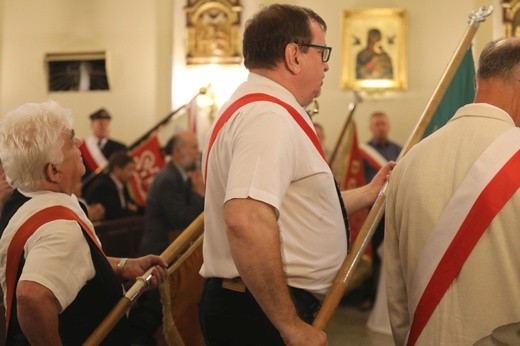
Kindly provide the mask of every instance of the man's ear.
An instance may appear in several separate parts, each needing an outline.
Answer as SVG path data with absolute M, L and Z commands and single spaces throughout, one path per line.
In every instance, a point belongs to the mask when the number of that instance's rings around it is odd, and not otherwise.
M 300 58 L 301 60 L 300 51 L 298 45 L 294 43 L 290 43 L 286 45 L 285 50 L 285 62 L 288 69 L 288 70 L 294 74 L 298 74 L 301 70 Z
M 48 163 L 45 168 L 44 171 L 44 173 L 46 181 L 51 182 L 57 182 L 59 180 L 61 173 L 56 167 L 54 164 Z

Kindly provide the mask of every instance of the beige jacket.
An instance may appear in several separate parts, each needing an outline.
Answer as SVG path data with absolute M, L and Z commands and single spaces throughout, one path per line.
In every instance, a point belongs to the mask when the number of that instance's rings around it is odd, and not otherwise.
M 404 345 L 410 324 L 407 297 L 418 260 L 430 232 L 447 204 L 472 165 L 479 156 L 495 139 L 514 125 L 511 117 L 498 108 L 485 104 L 470 104 L 460 109 L 447 125 L 415 146 L 398 164 L 392 173 L 387 195 L 385 243 L 385 267 L 387 278 L 387 292 L 390 318 L 396 344 Z M 518 297 L 520 290 L 520 193 L 518 191 L 492 222 L 469 256 L 460 273 L 440 302 L 418 340 L 418 345 L 471 345 L 477 340 L 491 333 L 497 326 L 520 321 L 520 301 Z

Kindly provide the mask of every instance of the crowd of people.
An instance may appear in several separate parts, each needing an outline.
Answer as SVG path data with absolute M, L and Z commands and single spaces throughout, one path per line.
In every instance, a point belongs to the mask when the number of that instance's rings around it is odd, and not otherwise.
M 327 23 L 310 8 L 283 4 L 264 6 L 247 22 L 243 35 L 244 64 L 250 74 L 222 107 L 201 151 L 195 134 L 185 131 L 173 134 L 164 149 L 170 160 L 153 179 L 144 208 L 137 206 L 125 188 L 136 167 L 126 145 L 110 138 L 111 115 L 103 108 L 90 115 L 92 135 L 81 141 L 74 132 L 71 111 L 52 101 L 24 104 L 0 118 L 0 281 L 6 307 L 6 344 L 82 344 L 123 295 L 123 286 L 152 269 L 149 288 L 129 316 L 124 316 L 106 337 L 105 345 L 154 345 L 163 320 L 158 287 L 167 277 L 167 263 L 159 256 L 201 212 L 205 212 L 202 275 L 204 282 L 198 310 L 201 329 L 206 345 L 290 345 L 327 345 L 327 333 L 311 325 L 349 249 L 349 216 L 372 205 L 384 185 L 388 182 L 386 216 L 374 235 L 374 248 L 383 247 L 389 316 L 395 344 L 471 344 L 488 336 L 495 328 L 520 321 L 520 305 L 514 303 L 520 280 L 520 261 L 516 249 L 519 201 L 520 135 L 520 38 L 491 41 L 480 54 L 475 101 L 459 109 L 447 125 L 419 143 L 396 165 L 401 146 L 389 140 L 390 120 L 383 111 L 370 115 L 371 146 L 386 162 L 376 169 L 368 161 L 364 167 L 367 185 L 341 192 L 328 165 L 329 152 L 325 152 L 323 127 L 313 121 L 304 108 L 320 95 L 332 49 L 326 41 Z M 135 215 L 144 216 L 144 232 L 136 258 L 116 258 L 105 253 L 92 223 Z M 378 273 L 377 260 L 373 276 L 364 287 L 369 308 L 373 303 Z M 381 33 L 372 32 L 374 43 L 381 39 Z

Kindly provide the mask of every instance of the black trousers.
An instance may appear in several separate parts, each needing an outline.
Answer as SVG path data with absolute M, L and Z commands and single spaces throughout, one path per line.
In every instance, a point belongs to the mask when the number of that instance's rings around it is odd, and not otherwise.
M 222 278 L 209 278 L 204 280 L 204 286 L 199 307 L 199 314 L 201 329 L 207 346 L 240 345 L 284 345 L 281 335 L 269 320 L 249 291 L 239 292 L 228 289 L 222 287 Z M 320 305 L 319 301 L 310 293 L 300 289 L 289 287 L 295 306 L 301 318 L 308 323 L 312 323 Z
M 158 288 L 144 292 L 130 311 L 129 317 L 130 327 L 130 332 L 132 344 L 145 346 L 148 345 L 156 345 L 155 336 L 156 332 L 162 325 L 162 321 L 163 317 L 162 312 L 162 307 L 160 299 L 160 293 Z

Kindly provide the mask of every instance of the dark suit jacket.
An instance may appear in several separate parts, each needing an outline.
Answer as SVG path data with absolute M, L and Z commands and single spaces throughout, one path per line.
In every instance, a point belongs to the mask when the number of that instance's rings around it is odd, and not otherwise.
M 107 173 L 103 173 L 95 178 L 87 188 L 84 197 L 88 204 L 97 203 L 101 203 L 105 209 L 105 219 L 108 220 L 120 218 L 135 215 L 135 213 L 127 209 L 122 208 L 119 197 L 117 186 Z M 127 202 L 134 203 L 130 197 L 125 185 L 124 192 L 125 198 Z
M 101 151 L 107 160 L 108 160 L 113 153 L 122 151 L 126 151 L 129 149 L 124 144 L 114 140 L 110 139 L 108 139 L 106 143 L 103 147 Z M 93 173 L 85 162 L 84 163 L 86 170 L 86 171 L 82 178 L 84 181 Z
M 181 174 L 172 162 L 169 162 L 155 177 L 148 192 L 145 213 L 145 230 L 139 248 L 139 255 L 150 254 L 161 254 L 169 244 L 168 235 L 169 231 L 177 230 L 186 228 L 204 209 L 204 198 L 193 191 L 190 182 L 184 182 Z

